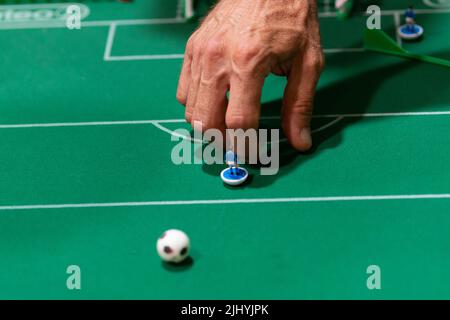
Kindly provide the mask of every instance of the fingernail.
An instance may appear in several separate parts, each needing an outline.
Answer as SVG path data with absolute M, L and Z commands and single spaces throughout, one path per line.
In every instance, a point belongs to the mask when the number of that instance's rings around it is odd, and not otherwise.
M 194 121 L 192 125 L 192 126 L 195 131 L 202 132 L 202 122 L 200 121 Z
M 300 137 L 303 143 L 309 147 L 312 145 L 311 131 L 310 128 L 304 128 L 301 130 Z

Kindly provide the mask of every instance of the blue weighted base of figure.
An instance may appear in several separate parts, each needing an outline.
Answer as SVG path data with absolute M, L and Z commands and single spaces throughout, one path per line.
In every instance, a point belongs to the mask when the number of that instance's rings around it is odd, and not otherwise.
M 222 179 L 224 183 L 234 186 L 239 185 L 243 183 L 247 180 L 248 176 L 249 175 L 247 170 L 241 167 L 236 167 L 238 168 L 228 168 L 224 169 L 221 173 L 221 179 Z
M 420 38 L 423 34 L 424 30 L 420 25 L 405 25 L 407 24 L 400 26 L 398 29 L 398 33 L 399 35 L 402 39 L 411 40 Z

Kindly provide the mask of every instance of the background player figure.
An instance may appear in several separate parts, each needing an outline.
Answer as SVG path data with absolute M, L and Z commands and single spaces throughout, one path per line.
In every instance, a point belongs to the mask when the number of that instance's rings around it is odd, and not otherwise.
M 397 31 L 397 32 L 401 39 L 410 40 L 415 40 L 419 38 L 423 35 L 424 31 L 424 28 L 416 23 L 416 14 L 412 6 L 409 6 L 406 10 L 404 14 L 405 18 L 405 24 L 399 27 Z
M 407 30 L 410 32 L 415 32 L 415 23 L 416 15 L 414 11 L 412 6 L 409 6 L 406 10 L 404 16 L 405 14 L 405 21 L 407 26 Z

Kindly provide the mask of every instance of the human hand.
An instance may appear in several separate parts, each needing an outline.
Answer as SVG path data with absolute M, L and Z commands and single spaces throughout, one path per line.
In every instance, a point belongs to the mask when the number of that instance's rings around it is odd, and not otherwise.
M 190 38 L 187 44 L 177 92 L 177 100 L 186 107 L 185 112 L 186 119 L 196 130 L 196 124 L 200 124 L 203 131 L 213 128 L 223 131 L 227 128 L 236 129 L 257 128 L 259 123 L 261 94 L 265 78 L 271 73 L 287 77 L 288 81 L 284 94 L 282 113 L 282 125 L 284 132 L 292 146 L 301 151 L 307 151 L 312 146 L 310 125 L 315 88 L 324 64 L 324 59 L 321 46 L 316 4 L 315 0 L 221 0 L 205 19 L 199 28 Z M 229 90 L 229 102 L 226 96 Z

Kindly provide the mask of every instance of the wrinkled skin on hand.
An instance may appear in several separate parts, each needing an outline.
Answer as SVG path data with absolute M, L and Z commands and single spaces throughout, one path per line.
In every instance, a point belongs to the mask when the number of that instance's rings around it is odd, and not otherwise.
M 293 147 L 302 151 L 308 150 L 312 145 L 310 125 L 315 89 L 324 65 L 324 59 L 321 46 L 316 4 L 315 0 L 221 0 L 205 19 L 197 31 L 193 33 L 187 44 L 177 92 L 177 100 L 185 106 L 185 118 L 195 128 L 200 122 L 202 131 L 215 127 L 223 132 L 226 128 L 239 129 L 257 128 L 259 123 L 262 88 L 266 77 L 271 73 L 287 77 L 288 81 L 284 94 L 282 113 L 282 124 L 284 132 Z

